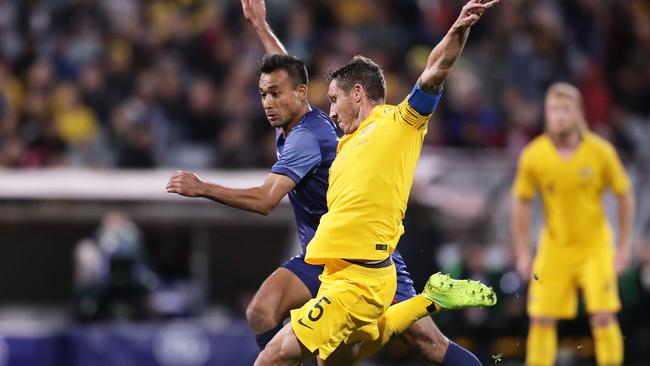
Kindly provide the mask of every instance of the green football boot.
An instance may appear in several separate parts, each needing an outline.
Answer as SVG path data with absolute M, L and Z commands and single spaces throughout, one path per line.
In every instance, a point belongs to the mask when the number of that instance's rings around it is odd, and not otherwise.
M 454 310 L 472 307 L 484 307 L 496 305 L 497 300 L 496 295 L 492 288 L 486 286 L 479 281 L 469 280 L 460 280 L 452 279 L 449 275 L 438 272 L 429 278 L 421 295 L 436 304 L 439 310 Z

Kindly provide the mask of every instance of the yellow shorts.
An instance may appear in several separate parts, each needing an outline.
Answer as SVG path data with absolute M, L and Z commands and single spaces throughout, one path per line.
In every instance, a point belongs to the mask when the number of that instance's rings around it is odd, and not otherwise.
M 528 297 L 528 314 L 532 317 L 547 317 L 559 319 L 575 318 L 577 312 L 578 296 L 579 289 L 584 297 L 587 312 L 591 314 L 601 312 L 618 312 L 621 306 L 618 294 L 617 278 L 614 266 L 614 251 L 609 245 L 604 245 L 595 249 L 591 248 L 578 255 L 570 255 L 571 252 L 560 253 L 556 250 L 542 250 L 535 259 L 533 266 L 533 275 L 530 282 Z
M 376 323 L 391 304 L 396 290 L 396 272 L 394 264 L 384 268 L 369 268 L 336 259 L 325 264 L 325 268 L 320 277 L 321 283 L 317 296 L 309 301 L 300 308 L 291 311 L 291 325 L 294 332 L 301 343 L 312 352 L 318 351 L 318 356 L 324 360 L 343 342 L 348 343 L 355 341 L 376 339 L 379 334 Z

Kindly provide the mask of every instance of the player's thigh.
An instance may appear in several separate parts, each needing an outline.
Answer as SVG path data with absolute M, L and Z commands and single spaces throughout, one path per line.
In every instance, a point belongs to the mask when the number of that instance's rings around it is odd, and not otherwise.
M 379 334 L 377 322 L 389 306 L 394 296 L 396 285 L 395 270 L 393 266 L 376 269 L 370 269 L 352 265 L 347 261 L 332 262 L 332 267 L 321 276 L 322 283 L 316 298 L 310 300 L 299 309 L 291 310 L 291 325 L 298 339 L 312 352 L 317 352 L 320 358 L 327 359 L 332 352 L 344 342 L 350 344 L 355 340 L 376 339 Z
M 316 352 L 323 359 L 327 359 L 332 352 L 349 337 L 349 336 L 358 326 L 357 322 L 350 316 L 344 305 L 347 300 L 340 297 L 350 296 L 343 291 L 322 291 L 322 287 L 317 298 L 310 300 L 299 309 L 291 310 L 291 326 L 296 336 L 304 346 L 312 352 Z
M 253 311 L 260 309 L 271 312 L 277 317 L 284 318 L 288 317 L 290 309 L 298 308 L 308 301 L 311 297 L 310 291 L 296 274 L 284 267 L 280 267 L 269 276 L 263 283 L 255 295 L 249 307 Z
M 577 312 L 578 292 L 578 269 L 575 267 L 562 265 L 553 259 L 546 257 L 539 257 L 535 259 L 533 267 L 533 275 L 529 282 L 528 303 L 528 312 L 529 316 L 539 318 L 574 318 Z
M 614 313 L 619 311 L 621 307 L 620 298 L 619 300 L 617 278 L 614 265 L 614 253 L 612 249 L 606 247 L 606 249 L 595 251 L 587 260 L 580 273 L 580 286 L 583 290 L 586 308 L 589 314 L 604 313 Z

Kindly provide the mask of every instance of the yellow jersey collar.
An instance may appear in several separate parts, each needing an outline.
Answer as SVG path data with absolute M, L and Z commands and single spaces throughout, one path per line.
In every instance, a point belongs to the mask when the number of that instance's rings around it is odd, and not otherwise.
M 381 108 L 387 106 L 386 104 L 381 104 L 383 105 L 378 105 L 373 108 L 368 116 L 365 120 L 361 122 L 361 123 L 353 133 L 347 134 L 340 138 L 339 143 L 337 147 L 337 153 L 339 152 L 345 143 L 355 136 L 366 127 L 376 120 L 383 113 Z

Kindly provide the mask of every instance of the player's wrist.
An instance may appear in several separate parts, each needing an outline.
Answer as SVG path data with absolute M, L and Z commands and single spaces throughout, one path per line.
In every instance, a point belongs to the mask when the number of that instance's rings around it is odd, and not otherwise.
M 461 35 L 462 35 L 470 29 L 470 26 L 465 25 L 458 21 L 456 21 L 452 26 L 449 31 L 450 34 Z
M 255 28 L 257 32 L 270 32 L 271 30 L 270 26 L 266 20 L 267 19 L 256 19 L 252 20 L 253 27 Z
M 197 187 L 196 190 L 196 192 L 197 196 L 206 198 L 207 197 L 209 196 L 209 184 L 203 182 L 199 182 Z

